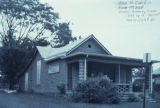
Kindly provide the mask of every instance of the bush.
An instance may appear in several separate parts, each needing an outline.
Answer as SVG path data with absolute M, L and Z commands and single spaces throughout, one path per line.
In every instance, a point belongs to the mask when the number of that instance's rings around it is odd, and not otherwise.
M 155 84 L 154 82 L 153 88 L 154 86 L 154 91 L 158 93 L 160 93 L 160 84 Z
M 92 78 L 86 81 L 82 82 L 77 85 L 73 91 L 73 97 L 72 95 L 73 100 L 77 102 L 94 103 L 111 103 L 115 104 L 119 103 L 119 99 L 117 95 L 116 89 L 110 82 L 107 78 L 101 77 L 103 78 Z
M 140 97 L 139 99 L 135 94 L 129 94 L 128 97 L 128 102 L 136 102 L 140 101 Z
M 60 94 L 65 94 L 66 93 L 65 84 L 61 83 L 57 85 L 57 89 L 58 89 Z
M 145 82 L 141 79 L 137 79 L 139 80 L 134 81 L 133 86 L 133 91 L 136 92 L 142 92 L 143 90 L 143 82 Z

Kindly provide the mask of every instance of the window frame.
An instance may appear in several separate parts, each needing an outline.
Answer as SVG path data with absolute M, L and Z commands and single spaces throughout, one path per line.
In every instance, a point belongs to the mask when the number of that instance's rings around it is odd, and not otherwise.
M 52 62 L 48 64 L 48 69 L 47 72 L 48 72 L 48 74 L 55 74 L 55 73 L 59 73 L 60 72 L 60 63 L 57 60 L 56 62 Z M 58 67 L 56 67 L 58 69 L 58 71 L 51 72 L 51 70 L 53 67 L 51 68 L 51 66 L 58 66 Z M 55 68 L 55 67 L 54 68 Z

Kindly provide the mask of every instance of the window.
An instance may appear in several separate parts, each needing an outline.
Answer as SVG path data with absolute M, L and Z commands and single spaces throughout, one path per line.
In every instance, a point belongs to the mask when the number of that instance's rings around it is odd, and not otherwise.
M 50 63 L 48 66 L 48 73 L 55 73 L 59 72 L 59 62 L 54 62 L 56 63 Z
M 41 60 L 38 60 L 37 63 L 37 84 L 40 84 L 40 80 L 41 70 Z

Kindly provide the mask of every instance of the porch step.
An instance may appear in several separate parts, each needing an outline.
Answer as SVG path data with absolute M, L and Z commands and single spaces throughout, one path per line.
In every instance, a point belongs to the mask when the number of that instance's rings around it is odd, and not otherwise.
M 125 93 L 123 94 L 119 94 L 120 101 L 123 102 L 127 102 L 129 98 L 130 93 Z M 153 98 L 150 96 L 146 96 L 146 101 L 150 102 L 151 103 L 157 103 L 158 101 L 158 99 L 154 98 Z M 133 94 L 138 98 L 139 98 L 139 101 L 143 101 L 143 98 L 139 97 L 140 96 L 137 94 Z
M 121 102 L 127 102 L 129 97 L 127 93 L 123 94 L 120 94 L 119 97 Z
M 146 100 L 151 103 L 157 103 L 157 99 L 155 99 L 151 97 L 147 97 Z

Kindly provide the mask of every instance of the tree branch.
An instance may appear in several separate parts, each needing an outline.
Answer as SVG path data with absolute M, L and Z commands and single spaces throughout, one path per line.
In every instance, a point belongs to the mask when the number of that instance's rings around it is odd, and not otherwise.
M 37 33 L 36 37 L 33 39 L 36 40 L 44 33 L 45 29 L 43 26 L 39 31 L 41 32 Z

